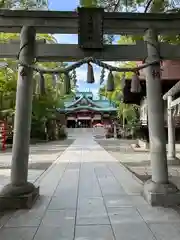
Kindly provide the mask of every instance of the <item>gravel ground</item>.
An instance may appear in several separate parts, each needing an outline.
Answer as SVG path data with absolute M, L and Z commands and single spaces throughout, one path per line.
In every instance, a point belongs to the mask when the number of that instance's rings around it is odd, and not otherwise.
M 67 147 L 71 145 L 74 141 L 73 139 L 68 139 L 66 140 L 58 141 L 54 141 L 45 143 L 41 143 L 35 144 L 30 146 L 29 169 L 44 170 L 48 168 L 66 149 Z M 0 169 L 10 169 L 11 165 L 12 153 L 10 149 L 6 149 L 8 150 L 0 153 Z

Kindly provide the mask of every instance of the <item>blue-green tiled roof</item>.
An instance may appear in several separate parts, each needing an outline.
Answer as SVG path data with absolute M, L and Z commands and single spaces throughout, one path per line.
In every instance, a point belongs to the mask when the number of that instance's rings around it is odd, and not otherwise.
M 78 110 L 82 109 L 86 109 L 96 111 L 102 111 L 104 112 L 115 111 L 117 110 L 115 106 L 107 100 L 92 100 L 88 98 L 93 96 L 91 92 L 79 92 L 75 95 L 79 97 L 77 100 L 73 100 L 65 102 L 65 109 L 61 111 L 69 112 Z M 94 105 L 93 107 L 88 105 L 81 105 L 77 106 L 83 99 L 87 100 L 89 104 Z
M 65 111 L 67 112 L 71 112 L 79 110 L 84 109 L 95 111 L 97 111 L 102 112 L 100 111 L 105 112 L 111 112 L 116 111 L 116 108 L 111 107 L 107 108 L 101 108 L 86 106 L 77 106 L 79 107 L 66 108 Z

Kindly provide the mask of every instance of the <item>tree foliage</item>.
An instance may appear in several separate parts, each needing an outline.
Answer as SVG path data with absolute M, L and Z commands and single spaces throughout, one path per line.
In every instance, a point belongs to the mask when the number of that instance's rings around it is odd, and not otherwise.
M 0 8 L 13 9 L 26 9 L 30 10 L 43 9 L 48 7 L 48 0 L 0 0 Z
M 113 12 L 117 11 L 122 12 L 122 11 L 127 12 L 136 12 L 140 11 L 151 12 L 161 12 L 178 11 L 180 7 L 180 4 L 178 0 L 80 0 L 80 5 L 86 7 L 103 7 L 106 11 Z
M 63 90 L 64 88 L 64 79 L 63 75 L 56 76 L 56 83 L 54 87 L 52 75 L 44 74 L 45 84 L 45 94 L 41 96 L 37 90 L 39 86 L 40 78 L 39 74 L 34 72 L 33 76 L 34 84 L 33 102 L 32 111 L 32 135 L 39 138 L 45 138 L 45 133 L 47 130 L 47 122 L 52 130 L 51 120 L 56 119 L 58 114 L 57 109 L 60 108 L 64 108 L 64 101 L 68 96 L 65 95 Z M 9 124 L 13 124 L 13 117 L 15 110 L 16 93 L 17 77 L 17 59 L 0 59 L 0 61 L 9 63 L 7 68 L 0 68 L 0 119 L 3 120 L 5 119 L 11 122 Z M 47 6 L 47 0 L 5 0 L 7 1 L 0 0 L 0 8 L 17 9 L 24 9 L 33 10 Z M 19 40 L 19 34 L 13 33 L 0 33 L 0 43 L 7 43 L 12 40 Z M 36 39 L 46 39 L 46 44 L 51 43 L 57 43 L 56 39 L 50 34 L 37 34 Z M 63 63 L 54 63 L 50 62 L 48 63 L 39 63 L 40 67 L 51 68 L 56 68 L 60 67 L 62 68 L 67 65 Z
M 81 6 L 86 7 L 104 7 L 105 11 L 112 12 L 139 12 L 139 11 L 148 13 L 161 12 L 169 13 L 170 12 L 179 12 L 180 6 L 179 1 L 173 0 L 108 0 L 81 0 Z M 124 104 L 119 100 L 119 95 L 122 95 L 122 89 L 120 85 L 120 80 L 123 74 L 115 74 L 115 91 L 111 93 L 107 93 L 105 86 L 99 89 L 99 95 L 107 97 L 111 101 L 115 103 L 118 109 L 117 111 L 119 119 L 122 120 L 122 116 L 127 119 L 125 120 L 130 123 L 136 119 L 137 115 L 137 106 Z M 143 36 L 129 36 L 121 36 L 117 44 L 130 44 L 138 40 L 143 39 Z M 164 41 L 175 44 L 180 44 L 180 35 L 170 35 L 168 36 L 159 36 L 160 41 Z M 132 66 L 136 63 L 131 62 L 123 64 L 123 67 L 127 67 L 128 64 Z M 127 73 L 125 77 L 131 78 L 131 73 Z
M 3 95 L 3 99 L 6 96 L 13 96 L 13 91 L 14 93 L 16 92 L 17 72 L 17 61 L 13 59 L 1 59 L 0 61 L 4 61 L 8 63 L 8 67 L 3 69 L 0 69 L 0 93 L 1 91 Z M 52 76 L 48 75 L 45 75 L 46 86 L 48 95 L 53 97 L 52 98 L 56 97 L 57 99 L 61 100 L 64 98 L 63 87 L 63 76 L 58 76 L 57 79 L 57 83 L 56 88 L 54 91 L 52 84 Z M 1 42 L 7 42 L 13 39 L 19 39 L 19 35 L 17 34 L 9 34 L 1 33 Z M 40 66 L 48 68 L 64 67 L 67 66 L 63 63 L 55 63 L 49 62 L 51 63 L 41 63 Z M 37 35 L 37 39 L 45 39 L 49 42 L 55 42 L 55 40 L 51 35 L 45 34 L 40 34 L 42 35 Z M 39 75 L 34 73 L 34 83 L 38 81 Z M 7 102 L 5 100 L 6 104 L 7 106 Z
M 47 126 L 46 128 L 46 123 L 50 123 L 54 119 L 58 118 L 58 114 L 57 109 L 64 108 L 64 101 L 67 97 L 64 93 L 64 76 L 62 75 L 56 76 L 56 86 L 54 86 L 53 81 L 53 76 L 48 74 L 44 74 L 45 84 L 45 93 L 42 97 L 37 90 L 39 86 L 40 75 L 37 73 L 35 71 L 33 75 L 34 85 L 33 103 L 32 110 L 32 136 L 38 138 L 47 138 L 45 133 Z M 13 59 L 0 59 L 0 61 L 4 61 L 8 63 L 8 68 L 0 68 L 0 116 L 1 120 L 5 119 L 9 121 L 9 124 L 13 124 L 12 117 L 14 113 L 15 109 L 16 90 L 17 80 L 17 61 Z M 63 63 L 56 63 L 50 62 L 48 63 L 39 63 L 40 67 L 51 68 L 62 68 L 67 65 Z M 19 34 L 7 34 L 1 33 L 1 42 L 7 42 L 11 39 L 19 39 Z M 37 39 L 46 39 L 50 43 L 55 43 L 56 41 L 53 36 L 46 34 L 37 35 Z M 48 125 L 51 129 L 54 127 L 49 124 Z
M 123 92 L 121 81 L 123 73 L 116 73 L 115 75 L 114 73 L 115 90 L 112 92 L 107 92 L 106 87 L 106 85 L 105 85 L 99 89 L 99 95 L 102 96 L 106 97 L 110 102 L 114 103 L 117 108 L 117 115 L 121 123 L 124 121 L 129 125 L 133 126 L 137 121 L 138 119 L 138 106 L 137 106 L 133 104 L 125 104 L 122 102 Z M 136 64 L 133 62 L 128 62 L 120 65 L 122 66 L 120 67 L 134 67 Z M 131 71 L 130 73 L 126 73 L 126 78 L 131 79 L 132 75 Z

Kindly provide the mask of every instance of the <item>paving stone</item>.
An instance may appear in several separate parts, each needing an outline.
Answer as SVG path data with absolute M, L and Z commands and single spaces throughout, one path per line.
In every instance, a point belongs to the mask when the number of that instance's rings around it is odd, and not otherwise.
M 66 196 L 69 192 L 69 194 L 73 193 L 74 194 L 72 195 L 77 194 L 78 185 L 79 171 L 79 163 L 78 165 L 78 169 L 70 169 L 69 165 L 68 167 L 63 175 L 63 176 L 57 187 L 56 192 L 55 190 L 54 196 L 57 196 L 62 197 L 62 194 L 66 194 Z
M 119 207 L 134 207 L 144 205 L 148 206 L 148 204 L 144 199 L 142 196 L 132 196 L 125 194 L 127 195 L 122 195 L 116 194 L 118 195 L 112 195 L 104 196 L 104 199 L 107 207 L 109 208 L 114 207 L 118 208 Z
M 42 179 L 39 180 L 41 181 L 36 183 L 40 185 L 40 194 L 43 195 L 51 197 L 54 193 L 57 188 L 59 182 L 62 176 L 63 175 L 67 165 L 69 164 L 67 163 L 57 163 L 51 170 L 50 172 L 45 175 Z
M 43 226 L 43 225 L 39 227 L 39 228 L 36 234 L 34 239 L 33 240 L 66 240 L 73 240 L 74 236 L 74 225 L 72 224 L 69 225 L 68 223 L 66 224 L 61 225 L 63 226 L 55 227 Z
M 130 196 L 126 195 L 108 195 L 110 196 L 106 196 L 104 197 L 106 205 L 109 208 L 114 207 L 118 208 L 119 207 L 132 207 L 133 205 L 132 198 L 131 200 Z
M 180 224 L 164 223 L 159 223 L 157 224 L 149 224 L 149 227 L 154 234 L 157 240 L 179 240 L 180 236 Z
M 125 194 L 125 192 L 123 188 L 118 184 L 114 178 L 115 177 L 108 177 L 104 178 L 100 178 L 99 181 L 100 187 L 102 191 L 103 196 L 109 195 L 120 194 Z
M 144 220 L 145 222 L 150 223 L 163 223 L 176 222 L 180 223 L 180 215 L 174 210 L 169 208 L 157 207 L 145 206 L 141 205 L 143 206 L 137 206 L 137 208 L 140 214 Z
M 113 233 L 111 227 L 112 226 L 104 225 L 105 226 L 99 225 L 95 225 L 91 226 L 77 226 L 76 229 L 75 240 L 94 240 L 114 240 Z
M 180 224 L 162 223 L 164 224 L 149 224 L 149 227 L 154 234 L 157 240 L 179 240 L 180 238 Z
M 101 164 L 96 164 L 95 171 L 98 178 L 113 177 L 113 175 L 112 174 L 106 166 L 107 165 Z
M 69 197 L 67 196 L 71 197 L 71 195 L 74 199 L 76 195 L 77 196 L 78 191 L 78 187 L 76 188 L 69 189 L 63 188 L 57 188 L 55 192 L 53 193 L 53 197 L 62 197 L 63 195 Z
M 131 199 L 134 207 L 135 205 L 135 207 L 138 206 L 145 206 L 143 205 L 148 206 L 148 204 L 142 196 L 134 195 L 128 197 L 132 198 Z
M 81 172 L 79 184 L 79 196 L 82 197 L 100 197 L 102 196 L 100 188 L 96 177 L 94 173 L 94 170 L 90 175 L 88 174 L 84 174 L 82 171 L 84 170 L 81 170 Z
M 85 186 L 84 184 L 83 187 L 80 185 L 79 194 L 80 197 L 84 198 L 84 197 L 88 198 L 93 197 L 100 197 L 102 196 L 101 191 L 98 185 L 92 186 L 91 184 L 90 186 L 88 185 Z
M 44 211 L 29 210 L 18 210 L 20 211 L 15 212 L 8 222 L 5 225 L 5 227 L 38 227 L 40 225 L 43 215 L 44 215 Z
M 42 195 L 31 210 L 21 210 L 14 213 L 10 219 L 6 217 L 0 221 L 0 226 L 6 225 L 0 229 L 0 239 L 5 240 L 13 239 L 18 240 L 26 239 L 27 240 L 74 240 L 75 216 L 77 210 L 75 240 L 88 239 L 98 240 L 102 239 L 113 240 L 113 231 L 117 239 L 124 240 L 163 240 L 170 239 L 175 240 L 179 230 L 180 220 L 179 214 L 172 209 L 157 208 L 149 206 L 140 195 L 143 186 L 135 179 L 131 173 L 101 147 L 92 139 L 92 134 L 85 131 L 77 139 L 61 156 L 51 169 L 46 172 L 42 176 L 37 182 L 40 186 L 40 192 Z M 46 163 L 52 152 L 47 150 L 48 145 L 40 150 L 46 152 L 45 159 Z M 38 177 L 36 173 L 32 171 L 28 177 L 32 178 Z M 126 161 L 133 158 L 132 154 L 127 155 Z M 6 181 L 8 180 L 10 171 L 8 169 Z M 56 157 L 58 157 L 57 145 L 53 151 L 57 150 Z M 78 197 L 78 208 L 76 209 L 77 195 Z M 37 155 L 38 146 L 34 149 Z M 32 158 L 36 159 L 32 152 Z M 30 229 L 24 232 L 23 229 Z M 112 140 L 110 145 L 114 144 Z M 124 149 L 127 146 L 123 145 Z M 169 233 L 165 234 L 166 230 Z
M 83 198 L 79 200 L 77 214 L 77 225 L 81 225 L 96 224 L 109 224 L 109 220 L 107 214 L 102 198 Z
M 66 194 L 64 193 L 61 194 L 57 197 L 53 197 L 48 208 L 48 209 L 52 210 L 69 209 L 75 209 L 77 204 L 77 193 L 72 194 L 72 192 L 66 192 Z
M 129 195 L 140 195 L 143 189 L 143 185 L 138 182 L 133 174 L 127 169 L 118 163 L 114 162 L 114 163 L 112 162 L 108 164 L 109 170 L 110 168 L 112 172 L 116 179 L 122 187 L 125 190 L 123 191 Z
M 61 227 L 69 225 L 70 226 L 74 226 L 75 220 L 75 210 L 58 210 L 60 211 L 54 210 L 48 210 L 42 220 L 41 226 L 52 227 Z
M 0 213 L 0 228 L 4 226 L 13 215 L 15 213 L 11 212 L 7 212 L 5 213 Z
M 113 228 L 114 233 L 117 240 L 156 240 L 152 233 L 149 229 L 144 222 L 138 223 L 126 222 L 128 223 L 116 224 L 112 226 Z
M 35 182 L 38 177 L 44 172 L 44 170 L 40 170 L 32 169 L 34 170 L 29 169 L 28 172 L 28 181 L 33 182 Z
M 47 208 L 51 200 L 51 198 L 47 196 L 40 195 L 40 197 L 38 198 L 30 211 L 40 211 L 44 212 Z
M 5 240 L 33 240 L 33 238 L 37 230 L 37 228 L 28 227 L 25 227 L 21 228 L 2 228 L 0 231 L 0 239 Z
M 143 220 L 142 218 L 136 209 L 134 208 L 127 207 L 125 208 L 121 207 L 123 208 L 108 208 L 108 213 L 110 220 L 110 221 L 112 225 L 122 223 L 132 223 L 143 222 Z

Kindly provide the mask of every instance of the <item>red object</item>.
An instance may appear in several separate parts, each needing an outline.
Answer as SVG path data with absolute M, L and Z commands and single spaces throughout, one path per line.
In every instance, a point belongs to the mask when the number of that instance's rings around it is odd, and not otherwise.
M 105 124 L 98 123 L 93 126 L 95 127 L 103 127 L 104 125 Z
M 2 150 L 5 151 L 6 149 L 6 131 L 5 122 L 3 122 L 2 125 Z

